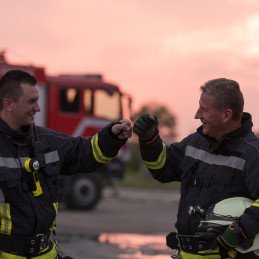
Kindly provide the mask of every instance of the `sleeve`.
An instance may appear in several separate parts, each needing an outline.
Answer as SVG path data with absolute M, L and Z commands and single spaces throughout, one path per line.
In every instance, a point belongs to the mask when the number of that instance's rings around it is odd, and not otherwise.
M 56 140 L 58 142 L 56 143 L 61 163 L 61 174 L 65 174 L 68 175 L 78 173 L 88 173 L 96 171 L 98 168 L 112 160 L 117 154 L 120 148 L 124 145 L 127 140 L 120 140 L 115 137 L 111 132 L 111 127 L 115 124 L 111 123 L 93 136 L 88 138 L 78 137 L 70 137 L 63 135 L 59 135 Z
M 251 206 L 247 209 L 246 209 L 244 214 L 240 217 L 240 222 L 241 224 L 245 229 L 249 238 L 254 238 L 256 234 L 259 234 L 259 155 L 258 157 L 249 168 L 247 175 L 246 173 L 246 178 L 245 183 L 252 196 L 254 200 L 254 201 Z
M 143 162 L 144 162 L 152 176 L 154 178 L 160 182 L 164 183 L 169 182 L 176 181 L 180 181 L 181 177 L 180 162 L 183 158 L 187 141 L 187 138 L 182 141 L 178 143 L 178 142 L 172 144 L 168 146 L 161 140 L 160 135 L 153 142 L 146 144 L 140 142 L 140 150 Z

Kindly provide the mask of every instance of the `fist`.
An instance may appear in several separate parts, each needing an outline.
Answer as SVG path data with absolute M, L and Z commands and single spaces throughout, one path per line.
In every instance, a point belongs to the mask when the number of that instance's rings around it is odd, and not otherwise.
M 158 121 L 156 116 L 151 116 L 148 114 L 144 114 L 137 118 L 137 119 L 134 124 L 133 129 L 134 133 L 138 136 L 141 141 L 148 142 L 152 141 L 158 134 L 159 130 L 158 129 Z
M 118 138 L 122 140 L 130 138 L 132 134 L 132 129 L 131 122 L 129 120 L 123 119 L 125 120 L 122 120 L 118 123 L 113 125 L 111 129 L 112 133 Z

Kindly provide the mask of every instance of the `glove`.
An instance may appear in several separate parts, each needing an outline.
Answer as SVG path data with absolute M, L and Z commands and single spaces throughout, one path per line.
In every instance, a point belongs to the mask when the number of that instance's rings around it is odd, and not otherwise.
M 243 229 L 239 226 L 237 222 L 234 222 L 226 228 L 222 235 L 218 236 L 217 240 L 220 245 L 229 250 L 240 245 L 240 243 L 247 239 L 246 235 Z
M 150 114 L 144 114 L 137 118 L 136 122 L 134 124 L 133 129 L 134 133 L 138 136 L 140 140 L 147 143 L 148 142 L 152 142 L 158 134 L 159 133 L 158 126 L 158 121 L 156 116 L 152 117 L 148 115 Z

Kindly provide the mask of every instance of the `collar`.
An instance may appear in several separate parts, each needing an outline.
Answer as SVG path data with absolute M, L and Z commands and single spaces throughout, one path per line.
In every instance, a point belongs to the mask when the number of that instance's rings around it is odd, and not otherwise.
M 0 133 L 9 140 L 15 144 L 19 145 L 24 144 L 29 140 L 32 134 L 31 126 L 27 126 L 22 129 L 22 132 L 15 131 L 15 130 L 10 127 L 7 123 L 0 118 Z
M 200 126 L 197 130 L 198 133 L 209 140 L 210 142 L 214 143 L 213 147 L 212 149 L 214 150 L 218 148 L 221 144 L 227 140 L 231 140 L 234 139 L 241 137 L 245 135 L 252 130 L 253 123 L 252 122 L 252 117 L 250 113 L 244 112 L 243 112 L 241 120 L 241 127 L 238 128 L 233 131 L 230 132 L 223 135 L 221 139 L 222 140 L 217 141 L 213 138 L 211 138 L 207 136 L 202 133 L 202 126 Z

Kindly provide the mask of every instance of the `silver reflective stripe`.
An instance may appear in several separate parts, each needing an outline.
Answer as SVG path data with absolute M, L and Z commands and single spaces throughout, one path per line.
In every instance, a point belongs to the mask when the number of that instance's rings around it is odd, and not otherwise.
M 45 159 L 47 164 L 56 162 L 60 160 L 59 157 L 58 153 L 57 151 L 53 151 L 45 154 Z
M 25 160 L 29 158 L 30 157 L 20 157 L 19 159 L 15 158 L 12 158 L 0 157 L 0 167 L 15 168 L 20 168 L 20 161 L 23 166 L 25 161 Z M 53 151 L 51 152 L 43 154 L 45 155 L 45 158 L 47 164 L 48 164 L 56 162 L 60 160 L 59 157 L 58 153 L 57 151 Z
M 11 157 L 12 158 L 0 157 L 0 166 L 10 168 L 17 168 L 21 167 L 19 165 L 19 160 Z
M 5 200 L 4 195 L 1 189 L 0 190 L 0 203 L 5 203 Z
M 199 149 L 196 148 L 191 146 L 187 146 L 185 151 L 185 155 L 199 160 L 209 164 L 221 165 L 226 166 L 237 169 L 242 170 L 243 170 L 245 162 L 245 160 L 241 158 L 233 156 L 224 156 L 220 155 L 212 154 L 203 150 Z

